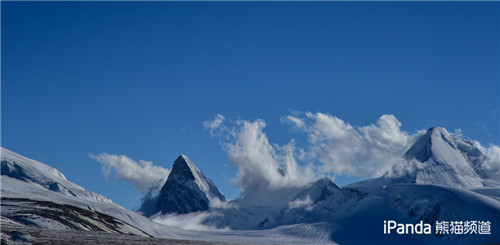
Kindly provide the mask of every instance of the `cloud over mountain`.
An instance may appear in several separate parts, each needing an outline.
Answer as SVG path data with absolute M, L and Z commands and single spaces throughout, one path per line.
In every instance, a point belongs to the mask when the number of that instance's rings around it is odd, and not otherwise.
M 214 120 L 205 122 L 205 125 L 218 125 L 215 127 L 206 127 L 214 134 L 220 137 L 223 149 L 228 153 L 228 159 L 229 163 L 239 167 L 236 185 L 242 189 L 243 193 L 258 191 L 263 189 L 274 190 L 289 187 L 302 186 L 315 179 L 314 171 L 311 167 L 299 165 L 296 160 L 295 154 L 296 152 L 294 139 L 285 145 L 271 144 L 267 136 L 263 131 L 267 124 L 262 120 L 251 121 L 239 120 L 228 125 L 216 122 L 221 118 L 218 114 Z
M 306 148 L 310 157 L 315 158 L 322 164 L 320 167 L 323 172 L 332 172 L 338 175 L 343 175 L 361 177 L 372 177 L 381 175 L 391 166 L 397 161 L 401 160 L 401 156 L 414 141 L 416 137 L 422 133 L 411 134 L 401 129 L 402 123 L 393 115 L 383 115 L 378 119 L 376 123 L 361 127 L 355 127 L 337 117 L 319 112 L 317 113 L 306 112 L 304 113 L 297 113 L 282 118 L 283 122 L 290 124 L 299 131 L 306 133 L 308 144 Z
M 325 113 L 296 112 L 282 118 L 283 123 L 289 125 L 296 131 L 306 134 L 307 142 L 299 146 L 293 138 L 285 145 L 272 144 L 264 132 L 266 124 L 263 120 L 250 121 L 244 120 L 229 121 L 221 114 L 216 115 L 214 119 L 204 123 L 205 128 L 209 130 L 211 135 L 220 137 L 223 149 L 228 153 L 228 162 L 240 168 L 236 182 L 244 191 L 258 190 L 261 186 L 268 186 L 273 189 L 289 186 L 301 186 L 319 175 L 324 176 L 339 175 L 359 177 L 370 177 L 379 176 L 389 169 L 395 162 L 403 160 L 402 155 L 422 132 L 411 134 L 401 129 L 402 123 L 393 115 L 382 115 L 376 123 L 361 127 L 355 127 L 339 118 Z
M 500 147 L 496 145 L 491 144 L 490 146 L 486 147 L 482 146 L 478 141 L 474 141 L 474 146 L 478 148 L 485 156 L 486 158 L 479 167 L 485 173 L 490 177 L 500 179 Z
M 151 191 L 157 193 L 167 178 L 171 170 L 159 166 L 155 166 L 152 161 L 139 160 L 138 162 L 124 155 L 117 155 L 105 153 L 102 153 L 97 155 L 92 155 L 90 156 L 102 164 L 102 171 L 107 179 L 113 176 L 118 179 L 132 183 L 138 190 L 145 194 Z

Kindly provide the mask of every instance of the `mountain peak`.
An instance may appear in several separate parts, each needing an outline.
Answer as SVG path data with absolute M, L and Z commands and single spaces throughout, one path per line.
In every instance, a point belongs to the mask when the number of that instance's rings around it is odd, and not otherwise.
M 445 128 L 437 126 L 434 126 L 430 128 L 426 131 L 434 132 L 432 133 L 436 132 L 444 134 L 447 134 L 448 132 Z
M 221 194 L 215 185 L 210 179 L 205 177 L 201 170 L 199 170 L 193 162 L 184 154 L 180 154 L 178 158 L 174 162 L 172 169 L 156 200 L 151 210 L 144 210 L 148 208 L 145 206 L 140 210 L 146 215 L 152 215 L 161 212 L 162 214 L 169 213 L 186 213 L 207 210 L 214 199 L 218 199 L 221 201 L 225 201 L 225 197 Z
M 434 184 L 438 184 L 454 186 L 460 186 L 469 188 L 483 186 L 483 182 L 481 177 L 475 169 L 475 165 L 480 161 L 481 155 L 480 151 L 469 142 L 464 140 L 457 136 L 451 134 L 445 129 L 441 127 L 432 127 L 427 130 L 425 134 L 420 136 L 404 155 L 404 157 L 408 162 L 405 161 L 395 164 L 389 172 L 384 175 L 396 183 L 403 182 Z M 417 159 L 417 163 L 411 161 Z
M 311 183 L 305 187 L 295 196 L 294 200 L 301 199 L 308 197 L 315 203 L 325 200 L 329 196 L 339 193 L 342 189 L 329 178 L 325 177 L 317 180 Z
M 177 161 L 182 161 L 186 162 L 191 160 L 187 157 L 188 156 L 184 154 L 180 154 L 176 160 Z
M 427 130 L 425 134 L 419 137 L 416 142 L 412 145 L 404 155 L 405 159 L 410 159 L 414 158 L 422 162 L 429 160 L 434 154 L 433 149 L 437 148 L 435 147 L 442 148 L 446 145 L 450 145 L 449 146 L 456 149 L 456 145 L 452 142 L 456 140 L 454 140 L 454 136 L 450 135 L 446 129 L 441 127 L 432 127 Z M 444 143 L 444 145 L 440 146 L 439 145 Z
M 453 147 L 457 147 L 452 142 L 459 138 L 449 133 L 445 128 L 441 127 L 432 127 L 428 129 L 428 132 L 430 132 L 430 138 L 434 140 L 442 139 L 444 140 Z
M 176 160 L 175 160 L 171 171 L 169 175 L 169 178 L 182 178 L 184 182 L 188 180 L 195 180 L 199 176 L 201 172 L 187 156 L 183 154 L 180 154 Z

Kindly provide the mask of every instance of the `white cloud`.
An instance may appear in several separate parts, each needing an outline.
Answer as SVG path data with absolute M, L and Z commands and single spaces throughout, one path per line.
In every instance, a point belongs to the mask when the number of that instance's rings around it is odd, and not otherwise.
M 304 121 L 294 116 L 289 115 L 284 118 L 282 118 L 282 122 L 287 120 L 291 122 L 296 125 L 297 128 L 304 128 L 306 126 Z
M 288 208 L 291 209 L 299 208 L 303 208 L 308 211 L 311 211 L 313 208 L 312 203 L 313 205 L 313 203 L 309 195 L 304 199 L 297 199 L 289 203 Z
M 271 144 L 263 130 L 266 126 L 265 122 L 261 120 L 252 121 L 239 120 L 230 127 L 219 124 L 219 135 L 223 141 L 222 144 L 224 149 L 228 154 L 228 163 L 239 167 L 236 185 L 241 188 L 244 194 L 264 190 L 278 190 L 284 188 L 301 186 L 306 184 L 315 179 L 314 171 L 311 168 L 299 165 L 295 158 L 295 144 L 294 140 L 283 146 Z
M 210 208 L 221 209 L 229 209 L 238 208 L 238 207 L 227 201 L 222 201 L 218 198 L 215 198 L 211 200 L 209 204 L 210 206 Z
M 390 170 L 390 174 L 396 174 L 402 171 L 407 171 L 420 166 L 418 162 L 402 158 L 404 154 L 417 138 L 427 131 L 423 130 L 413 133 L 409 133 L 401 128 L 403 124 L 393 115 L 381 115 L 376 122 L 365 126 L 353 126 L 339 118 L 325 113 L 295 112 L 290 115 L 283 117 L 282 122 L 291 125 L 295 130 L 305 135 L 307 140 L 300 145 L 293 139 L 286 145 L 271 144 L 264 130 L 266 123 L 262 120 L 251 121 L 239 120 L 229 126 L 224 123 L 216 123 L 217 134 L 221 139 L 223 148 L 228 154 L 229 163 L 239 167 L 236 183 L 242 190 L 244 194 L 264 188 L 271 191 L 286 187 L 294 187 L 303 185 L 318 176 L 330 176 L 334 175 L 364 178 L 378 177 Z M 487 148 L 481 146 L 477 142 L 486 158 L 481 167 L 488 174 L 500 176 L 500 148 L 493 145 Z M 457 129 L 454 134 L 460 137 L 463 133 L 462 129 Z
M 213 212 L 193 212 L 195 213 L 181 214 L 177 214 L 157 215 L 150 218 L 157 223 L 186 230 L 193 230 L 198 231 L 202 230 L 206 231 L 225 230 L 229 229 L 218 229 L 215 227 L 203 224 L 204 220 L 212 216 L 217 215 L 221 215 Z
M 204 128 L 209 130 L 211 135 L 213 135 L 215 130 L 219 128 L 222 124 L 224 122 L 225 118 L 223 115 L 219 114 L 217 114 L 214 118 L 214 119 L 209 121 L 205 121 L 203 124 Z
M 483 173 L 484 173 L 489 176 L 488 177 L 500 179 L 500 147 L 496 145 L 491 144 L 489 147 L 485 147 L 481 145 L 478 141 L 474 141 L 474 146 L 475 146 L 484 154 L 485 158 L 485 159 L 479 167 Z
M 102 164 L 102 170 L 107 180 L 113 173 L 115 178 L 130 182 L 140 191 L 143 193 L 158 192 L 166 180 L 171 170 L 162 167 L 153 165 L 153 163 L 149 161 L 140 160 L 137 162 L 130 158 L 124 155 L 115 155 L 106 153 L 102 153 L 97 155 L 92 155 L 90 156 Z
M 460 137 L 464 136 L 463 135 L 463 130 L 460 128 L 458 128 L 454 130 L 453 135 Z
M 415 159 L 409 159 L 409 160 L 401 158 L 401 159 L 396 160 L 396 161 L 390 168 L 387 173 L 388 177 L 399 177 L 404 176 L 409 173 L 413 173 L 416 169 L 421 169 L 423 168 L 425 164 Z
M 379 176 L 385 172 L 396 162 L 401 160 L 401 156 L 419 134 L 410 135 L 405 131 L 401 131 L 401 124 L 394 115 L 383 115 L 378 119 L 376 124 L 372 124 L 362 127 L 354 127 L 348 123 L 334 116 L 318 112 L 314 114 L 310 112 L 304 113 L 295 113 L 295 116 L 286 116 L 283 121 L 291 123 L 297 129 L 306 133 L 308 138 L 310 157 L 318 159 L 322 164 L 321 168 L 323 172 L 332 172 L 338 175 L 342 175 L 360 177 L 374 177 Z

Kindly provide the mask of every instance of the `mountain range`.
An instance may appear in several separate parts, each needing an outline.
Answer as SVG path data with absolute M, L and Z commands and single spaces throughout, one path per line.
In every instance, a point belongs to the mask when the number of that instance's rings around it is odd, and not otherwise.
M 1 171 L 1 197 L 0 206 L 1 216 L 0 223 L 2 244 L 37 243 L 71 244 L 76 242 L 86 244 L 85 240 L 74 240 L 92 237 L 96 242 L 105 244 L 128 243 L 131 239 L 154 244 L 173 243 L 190 244 L 189 240 L 196 240 L 195 244 L 246 243 L 264 243 L 309 244 L 323 244 L 330 242 L 321 226 L 307 225 L 308 233 L 301 236 L 296 235 L 302 233 L 301 226 L 291 225 L 268 230 L 261 232 L 236 230 L 196 230 L 182 229 L 174 225 L 167 225 L 153 221 L 139 212 L 134 212 L 121 207 L 102 195 L 89 191 L 68 180 L 60 171 L 45 164 L 0 147 Z M 190 206 L 196 208 L 201 204 L 204 209 L 210 206 L 209 201 L 224 202 L 224 197 L 193 163 L 185 156 L 181 155 L 168 178 L 180 189 L 170 189 L 171 184 L 165 183 L 166 188 L 180 195 L 188 188 L 194 188 L 184 193 L 194 194 L 194 196 L 183 196 L 188 200 L 198 203 Z M 167 214 L 193 211 L 195 209 L 169 210 L 159 206 L 159 214 L 165 209 Z M 179 172 L 186 175 L 176 177 Z M 184 187 L 176 180 L 187 185 Z M 159 240 L 143 240 L 145 239 L 161 239 Z M 132 237 L 144 237 L 140 239 Z M 165 190 L 165 195 L 169 195 Z
M 330 178 L 322 178 L 301 187 L 286 188 L 274 193 L 251 193 L 240 199 L 226 201 L 213 182 L 204 175 L 187 156 L 181 154 L 175 161 L 171 171 L 159 194 L 145 201 L 138 212 L 129 211 L 98 194 L 87 191 L 66 179 L 62 173 L 44 164 L 24 157 L 2 148 L 2 222 L 56 229 L 100 231 L 149 237 L 193 238 L 236 242 L 247 241 L 267 243 L 336 243 L 405 244 L 492 243 L 500 242 L 500 232 L 495 228 L 500 222 L 500 180 L 491 177 L 482 167 L 487 158 L 474 144 L 448 132 L 444 128 L 434 127 L 422 134 L 394 165 L 380 177 L 339 187 Z M 385 220 L 395 220 L 399 222 L 415 224 L 422 221 L 433 225 L 441 221 L 491 221 L 491 234 L 485 235 L 415 235 L 384 234 L 383 225 Z M 202 231 L 187 231 L 153 222 L 150 218 L 157 219 L 174 215 L 187 215 L 203 214 L 202 225 L 219 229 L 211 231 L 208 235 Z M 265 238 L 259 240 L 251 239 L 256 233 Z M 251 238 L 233 240 L 235 236 Z M 263 195 L 266 201 L 261 201 Z

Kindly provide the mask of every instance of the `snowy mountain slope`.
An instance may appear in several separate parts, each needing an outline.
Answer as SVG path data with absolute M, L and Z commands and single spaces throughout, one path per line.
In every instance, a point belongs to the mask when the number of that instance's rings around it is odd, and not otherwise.
M 268 216 L 264 220 L 259 223 L 259 228 L 270 228 L 287 224 L 325 222 L 329 221 L 333 214 L 340 212 L 346 212 L 352 210 L 364 198 L 369 194 L 360 191 L 348 188 L 340 188 L 328 178 L 323 178 L 312 183 L 302 189 L 295 196 L 286 206 L 282 206 L 280 211 Z
M 208 216 L 204 223 L 208 225 L 220 228 L 227 228 L 239 230 L 243 230 L 262 229 L 262 222 L 270 215 L 280 210 L 284 206 L 288 205 L 302 188 L 294 187 L 289 187 L 276 191 L 263 190 L 256 192 L 248 193 L 245 197 L 227 202 L 223 203 L 224 205 L 215 206 L 208 210 L 216 215 Z
M 371 187 L 391 184 L 404 183 L 432 184 L 450 186 L 458 186 L 465 188 L 498 187 L 500 181 L 489 178 L 487 174 L 482 171 L 480 167 L 485 158 L 481 151 L 471 143 L 447 132 L 446 129 L 438 127 L 431 128 L 414 143 L 404 155 L 402 160 L 393 165 L 390 170 L 381 177 L 348 185 L 352 187 L 370 189 Z
M 13 180 L 18 180 L 23 182 L 30 183 L 42 188 L 58 193 L 63 196 L 72 196 L 83 200 L 106 204 L 112 203 L 111 200 L 101 195 L 87 191 L 81 187 L 67 180 L 65 176 L 56 169 L 44 164 L 17 154 L 6 149 L 2 148 L 1 151 L 1 169 L 2 177 L 8 177 Z M 16 191 L 14 186 L 9 185 L 10 188 L 5 188 L 5 192 Z
M 493 224 L 500 224 L 500 201 L 464 189 L 444 186 L 412 184 L 397 184 L 384 187 L 380 187 L 374 190 L 358 204 L 356 208 L 349 212 L 340 213 L 332 217 L 332 223 L 337 224 L 340 228 L 332 232 L 332 240 L 341 243 L 353 243 L 364 244 L 368 243 L 389 244 L 478 244 L 495 243 L 500 241 L 500 233 L 494 231 L 489 235 L 449 235 L 439 236 L 434 234 L 435 221 L 489 221 Z M 393 234 L 389 235 L 383 234 L 383 220 L 395 220 L 401 223 L 408 223 L 415 224 L 421 220 L 434 226 L 431 235 L 403 235 Z M 364 232 L 362 236 L 351 236 L 353 229 Z
M 1 201 L 2 205 L 1 213 L 3 218 L 6 218 L 20 222 L 27 226 L 43 227 L 60 230 L 85 231 L 98 231 L 111 233 L 126 234 L 149 237 L 149 235 L 138 229 L 126 223 L 111 216 L 87 209 L 80 208 L 66 204 L 60 204 L 48 201 L 35 200 L 22 198 L 8 198 L 2 197 Z
M 482 195 L 490 197 L 495 199 L 500 200 L 500 188 L 496 187 L 486 187 L 482 188 L 478 188 L 470 189 L 472 191 Z
M 419 166 L 414 170 L 413 183 L 432 184 L 439 184 L 453 186 L 459 186 L 467 188 L 482 187 L 483 185 L 481 177 L 474 168 L 474 163 L 481 160 L 481 152 L 458 137 L 451 135 L 444 128 L 434 127 L 428 130 L 425 135 L 421 136 L 405 154 L 405 158 L 410 160 L 415 159 L 424 164 Z M 396 176 L 392 176 L 396 182 L 400 180 Z M 403 166 L 396 166 L 392 169 L 398 168 L 401 169 Z
M 322 178 L 310 184 L 304 188 L 299 191 L 293 200 L 300 200 L 309 199 L 313 203 L 317 203 L 324 200 L 328 197 L 336 194 L 343 191 L 342 189 L 328 178 Z
M 1 163 L 2 167 L 1 184 L 1 194 L 2 198 L 14 198 L 29 199 L 33 201 L 47 201 L 59 205 L 67 204 L 75 207 L 108 215 L 142 231 L 147 234 L 157 237 L 165 237 L 176 238 L 177 236 L 171 232 L 169 227 L 155 223 L 149 219 L 126 209 L 112 202 L 110 199 L 96 193 L 90 192 L 79 186 L 67 180 L 62 173 L 55 169 L 40 162 L 24 157 L 1 147 Z M 3 202 L 2 203 L 2 215 L 4 215 Z M 18 211 L 22 211 L 20 206 Z
M 161 189 L 159 194 L 152 202 L 149 206 L 144 206 L 140 209 L 146 216 L 150 216 L 160 212 L 161 214 L 172 213 L 177 213 L 181 214 L 199 211 L 208 210 L 212 202 L 220 202 L 225 201 L 225 197 L 221 194 L 213 182 L 207 178 L 203 174 L 187 156 L 181 154 L 175 161 L 166 182 Z
M 404 156 L 404 160 L 397 164 L 389 171 L 381 177 L 352 184 L 341 188 L 328 179 L 321 179 L 295 191 L 294 195 L 282 199 L 283 203 L 275 203 L 276 206 L 252 205 L 251 198 L 231 201 L 234 206 L 225 209 L 211 210 L 223 214 L 206 220 L 206 224 L 235 229 L 272 229 L 293 224 L 310 224 L 325 223 L 330 225 L 331 240 L 343 244 L 401 244 L 449 244 L 492 243 L 500 241 L 500 233 L 494 232 L 489 235 L 473 235 L 459 236 L 437 235 L 433 234 L 427 235 L 383 235 L 383 220 L 396 220 L 401 223 L 415 224 L 421 221 L 435 226 L 435 221 L 489 221 L 493 224 L 500 223 L 500 188 L 489 185 L 496 182 L 480 171 L 480 166 L 485 157 L 472 143 L 450 134 L 444 128 L 431 128 L 411 146 Z M 356 236 L 357 232 L 362 235 Z
M 401 223 L 408 223 L 415 224 L 421 221 L 431 224 L 434 228 L 436 221 L 490 221 L 492 225 L 500 223 L 500 199 L 486 196 L 465 189 L 436 185 L 406 184 L 395 184 L 387 186 L 374 188 L 371 192 L 365 192 L 350 188 L 344 188 L 340 191 L 331 192 L 319 199 L 312 198 L 313 195 L 306 195 L 308 201 L 300 203 L 300 205 L 288 205 L 265 218 L 265 223 L 262 228 L 280 227 L 291 224 L 314 224 L 320 222 L 324 222 L 330 225 L 331 240 L 340 244 L 450 244 L 493 243 L 500 241 L 500 233 L 494 232 L 489 235 L 451 235 L 437 236 L 433 229 L 431 235 L 384 235 L 383 230 L 384 220 L 395 220 Z M 300 198 L 294 200 L 289 204 L 297 204 L 297 200 L 305 200 Z M 320 188 L 311 192 L 316 193 Z
M 243 198 L 230 201 L 225 206 L 212 208 L 209 211 L 216 214 L 208 217 L 205 221 L 204 224 L 221 228 L 228 228 L 238 230 L 249 230 L 256 229 L 260 230 L 275 227 L 268 224 L 274 222 L 269 219 L 282 210 L 287 208 L 291 205 L 298 208 L 304 206 L 313 205 L 314 201 L 318 201 L 333 193 L 340 192 L 340 188 L 329 179 L 325 178 L 316 181 L 304 187 L 300 188 L 295 187 L 291 188 L 286 188 L 275 192 L 267 191 L 262 191 L 258 193 L 251 193 Z M 292 222 L 288 222 L 287 225 L 296 224 Z M 323 222 L 320 220 L 314 220 L 314 222 Z

